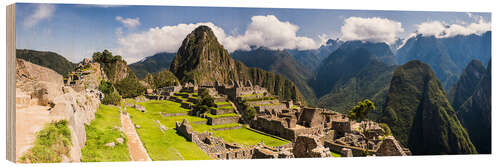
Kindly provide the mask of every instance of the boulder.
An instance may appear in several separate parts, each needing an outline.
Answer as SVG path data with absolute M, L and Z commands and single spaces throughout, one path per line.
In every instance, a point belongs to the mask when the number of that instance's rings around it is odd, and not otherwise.
M 123 138 L 118 138 L 116 139 L 117 143 L 122 144 L 123 144 L 124 140 Z
M 109 142 L 111 143 L 106 143 L 105 146 L 112 147 L 116 146 L 115 145 L 115 142 Z

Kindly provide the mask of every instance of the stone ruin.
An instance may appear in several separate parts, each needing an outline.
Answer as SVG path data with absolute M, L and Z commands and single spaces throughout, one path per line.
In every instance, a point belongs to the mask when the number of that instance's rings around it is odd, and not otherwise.
M 293 145 L 293 153 L 296 158 L 318 158 L 331 157 L 330 151 L 329 148 L 325 148 L 322 141 L 321 141 L 319 136 L 309 135 L 301 135 L 303 136 L 298 136 L 296 140 Z
M 217 82 L 215 83 L 215 87 L 217 91 L 222 93 L 228 95 L 228 97 L 234 100 L 238 97 L 255 94 L 253 95 L 268 95 L 267 89 L 263 88 L 258 85 L 253 85 L 251 81 L 249 79 L 245 82 L 240 81 L 236 81 L 230 80 L 230 82 L 228 85 Z
M 221 138 L 213 136 L 213 134 L 209 132 L 198 133 L 194 131 L 188 121 L 185 118 L 182 123 L 176 121 L 176 129 L 179 134 L 185 137 L 190 141 L 198 145 L 199 148 L 201 149 L 211 157 L 217 159 L 241 159 L 264 158 L 290 158 L 294 155 L 291 153 L 289 148 L 278 147 L 276 148 L 266 146 L 261 144 L 254 146 L 243 147 L 243 146 L 236 144 L 231 144 L 226 142 Z
M 226 143 L 223 139 L 214 136 L 208 132 L 198 133 L 193 131 L 186 119 L 181 123 L 177 123 L 176 128 L 179 134 L 183 135 L 189 140 L 195 143 L 205 152 L 212 157 L 218 159 L 275 158 L 308 157 L 330 157 L 330 151 L 339 153 L 343 156 L 368 156 L 372 155 L 381 156 L 392 156 L 411 155 L 407 148 L 403 148 L 397 140 L 390 136 L 384 136 L 384 131 L 376 122 L 370 121 L 355 122 L 350 120 L 347 115 L 321 108 L 311 108 L 300 106 L 291 101 L 281 102 L 272 98 L 268 100 L 246 101 L 246 104 L 256 109 L 257 113 L 256 117 L 248 122 L 251 128 L 292 141 L 292 144 L 287 149 L 270 147 L 265 146 L 260 144 L 255 146 L 245 147 L 235 144 Z M 250 95 L 257 97 L 258 94 L 262 96 L 269 97 L 266 90 L 258 86 L 254 86 L 250 81 L 244 82 L 236 82 L 231 81 L 229 85 L 221 84 L 217 82 L 214 85 L 198 86 L 192 83 L 187 83 L 182 87 L 172 88 L 172 91 L 180 91 L 193 93 L 208 90 L 210 95 L 218 102 L 230 100 L 234 101 L 243 100 L 240 96 Z M 237 122 L 237 118 L 226 118 L 218 120 L 207 121 L 208 124 L 216 125 Z M 209 111 L 214 115 L 224 114 L 226 111 L 220 111 Z M 236 108 L 242 108 L 240 105 Z

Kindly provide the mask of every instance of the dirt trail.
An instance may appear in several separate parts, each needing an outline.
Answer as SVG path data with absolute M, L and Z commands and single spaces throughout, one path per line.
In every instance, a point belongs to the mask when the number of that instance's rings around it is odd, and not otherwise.
M 128 146 L 129 152 L 131 159 L 131 161 L 151 161 L 151 160 L 144 147 L 137 133 L 134 125 L 130 119 L 129 115 L 124 113 L 121 114 L 122 127 L 128 139 Z

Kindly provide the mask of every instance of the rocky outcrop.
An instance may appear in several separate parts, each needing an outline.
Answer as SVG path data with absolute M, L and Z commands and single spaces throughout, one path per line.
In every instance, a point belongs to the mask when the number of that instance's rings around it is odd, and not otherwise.
M 293 146 L 293 153 L 296 158 L 318 158 L 331 157 L 330 151 L 329 149 L 324 147 L 322 141 L 321 141 L 319 136 L 307 135 L 301 135 L 303 136 L 298 136 Z
M 95 89 L 88 89 L 78 92 L 72 88 L 63 84 L 63 77 L 52 70 L 19 59 L 17 60 L 16 95 L 16 125 L 23 124 L 16 128 L 16 149 L 17 147 L 16 157 L 18 158 L 23 155 L 23 152 L 29 149 L 36 138 L 36 133 L 44 127 L 48 122 L 59 120 L 68 120 L 68 126 L 71 131 L 72 149 L 71 147 L 69 158 L 62 158 L 67 161 L 72 162 L 79 162 L 81 155 L 80 149 L 85 145 L 86 137 L 85 124 L 89 124 L 98 108 L 100 103 L 100 92 Z

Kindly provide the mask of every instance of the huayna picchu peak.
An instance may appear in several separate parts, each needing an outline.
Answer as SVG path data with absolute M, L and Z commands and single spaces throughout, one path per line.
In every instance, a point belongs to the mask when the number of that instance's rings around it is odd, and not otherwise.
M 176 56 L 170 66 L 170 71 L 182 82 L 192 82 L 201 85 L 213 85 L 217 82 L 225 84 L 250 81 L 254 84 L 259 85 L 269 90 L 269 92 L 280 97 L 282 99 L 292 99 L 302 101 L 304 100 L 302 95 L 293 82 L 280 75 L 257 68 L 249 68 L 241 62 L 233 59 L 228 52 L 218 41 L 210 27 L 206 26 L 200 26 L 187 35 L 178 51 Z

